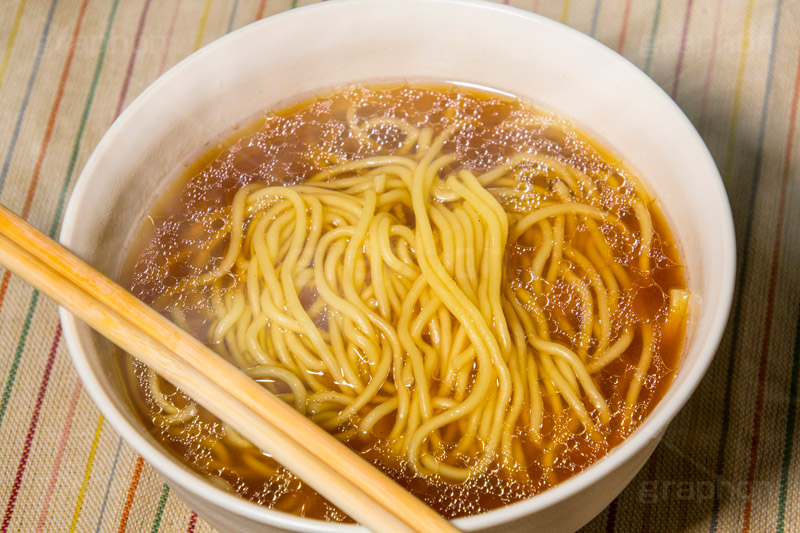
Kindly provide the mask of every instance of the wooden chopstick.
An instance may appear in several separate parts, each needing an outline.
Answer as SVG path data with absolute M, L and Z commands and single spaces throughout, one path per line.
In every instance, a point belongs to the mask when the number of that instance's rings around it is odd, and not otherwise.
M 334 438 L 194 338 L 95 269 L 0 205 L 0 263 L 67 309 L 127 352 L 139 359 L 289 469 L 358 522 L 375 531 L 386 532 L 457 532 L 450 523 Z

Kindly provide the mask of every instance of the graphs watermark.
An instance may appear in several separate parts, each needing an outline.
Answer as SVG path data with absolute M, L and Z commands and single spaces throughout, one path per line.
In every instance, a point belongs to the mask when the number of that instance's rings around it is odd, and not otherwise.
M 648 480 L 639 484 L 637 498 L 640 503 L 649 504 L 667 501 L 690 501 L 701 502 L 714 500 L 716 493 L 723 499 L 746 500 L 748 493 L 748 482 L 744 480 L 739 481 L 717 480 Z M 773 486 L 775 481 L 755 481 L 749 484 L 751 493 L 758 491 L 759 486 L 766 485 Z

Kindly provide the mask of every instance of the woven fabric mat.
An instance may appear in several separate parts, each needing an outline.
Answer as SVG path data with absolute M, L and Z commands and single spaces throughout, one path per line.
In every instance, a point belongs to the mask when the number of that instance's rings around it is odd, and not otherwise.
M 739 274 L 731 319 L 715 361 L 695 395 L 671 426 L 649 463 L 622 494 L 585 531 L 800 531 L 800 425 L 798 421 L 800 238 L 800 189 L 797 104 L 800 78 L 800 1 L 663 0 L 530 0 L 511 3 L 565 23 L 607 44 L 644 70 L 674 98 L 702 134 L 724 177 L 736 224 Z M 56 236 L 69 193 L 90 152 L 119 112 L 163 71 L 199 47 L 254 20 L 295 7 L 289 0 L 5 0 L 0 7 L 0 201 L 47 233 Z M 109 426 L 80 385 L 63 342 L 55 305 L 0 267 L 0 531 L 212 531 Z

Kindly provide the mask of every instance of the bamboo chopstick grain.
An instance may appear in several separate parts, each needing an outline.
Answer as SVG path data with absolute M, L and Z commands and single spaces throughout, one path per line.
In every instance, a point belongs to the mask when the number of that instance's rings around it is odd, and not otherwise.
M 195 401 L 229 424 L 256 445 L 267 452 L 361 524 L 379 532 L 457 532 L 451 524 L 342 444 L 198 341 L 109 279 L 0 205 L 0 263 L 80 318 L 123 349 L 138 358 L 185 392 Z

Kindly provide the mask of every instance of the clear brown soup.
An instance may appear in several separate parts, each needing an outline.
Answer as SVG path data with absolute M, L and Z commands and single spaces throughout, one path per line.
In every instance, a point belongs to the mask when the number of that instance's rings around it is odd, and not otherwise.
M 353 105 L 361 119 L 383 115 L 440 130 L 454 111 L 470 118 L 470 127 L 458 130 L 443 149 L 458 155 L 456 166 L 478 172 L 488 170 L 518 152 L 545 154 L 575 167 L 599 183 L 601 204 L 633 228 L 638 224 L 623 198 L 634 193 L 634 177 L 616 159 L 565 123 L 509 97 L 460 87 L 400 85 L 392 87 L 359 87 L 317 98 L 265 116 L 201 158 L 153 209 L 131 251 L 124 280 L 133 293 L 168 316 L 179 307 L 192 333 L 205 340 L 213 320 L 208 300 L 197 294 L 183 294 L 171 300 L 162 296 L 182 280 L 211 270 L 226 252 L 226 239 L 209 248 L 208 241 L 228 222 L 233 194 L 247 184 L 297 184 L 336 161 L 393 153 L 401 140 L 398 132 L 388 129 L 376 133 L 377 148 L 364 149 L 348 132 L 346 112 Z M 546 442 L 556 440 L 552 465 L 543 465 L 544 446 L 525 437 L 526 415 L 520 417 L 517 437 L 528 461 L 524 474 L 510 476 L 498 467 L 457 484 L 435 476 L 417 476 L 402 458 L 388 454 L 382 441 L 392 424 L 389 416 L 376 426 L 369 437 L 353 436 L 347 444 L 446 517 L 468 516 L 531 497 L 585 469 L 625 439 L 637 427 L 665 393 L 679 364 L 684 327 L 666 327 L 670 290 L 686 286 L 677 248 L 654 201 L 648 206 L 654 227 L 650 271 L 638 271 L 635 244 L 614 237 L 613 231 L 602 227 L 617 261 L 626 269 L 631 285 L 623 288 L 612 319 L 614 339 L 625 327 L 646 322 L 653 326 L 656 344 L 643 387 L 630 420 L 625 417 L 625 398 L 643 347 L 639 332 L 622 355 L 592 377 L 611 409 L 610 422 L 597 425 L 601 440 L 576 429 L 575 419 L 554 412 L 546 400 L 542 433 Z M 146 369 L 128 355 L 120 355 L 120 364 L 134 409 L 151 435 L 184 464 L 226 489 L 256 503 L 308 517 L 340 521 L 350 519 L 258 449 L 231 446 L 219 421 L 204 409 L 183 423 L 165 423 L 151 394 Z M 573 289 L 560 278 L 535 296 L 546 314 L 553 340 L 574 347 L 582 313 Z M 523 238 L 508 244 L 505 259 L 506 284 L 533 291 L 529 271 L 537 240 Z M 572 247 L 590 254 L 591 236 L 581 223 L 566 228 Z M 159 378 L 163 393 L 179 410 L 190 403 L 184 395 Z M 527 178 L 532 186 L 549 180 L 547 169 L 529 168 Z M 539 117 L 526 125 L 523 119 L 510 128 L 510 117 Z M 535 187 L 528 207 L 536 208 Z

